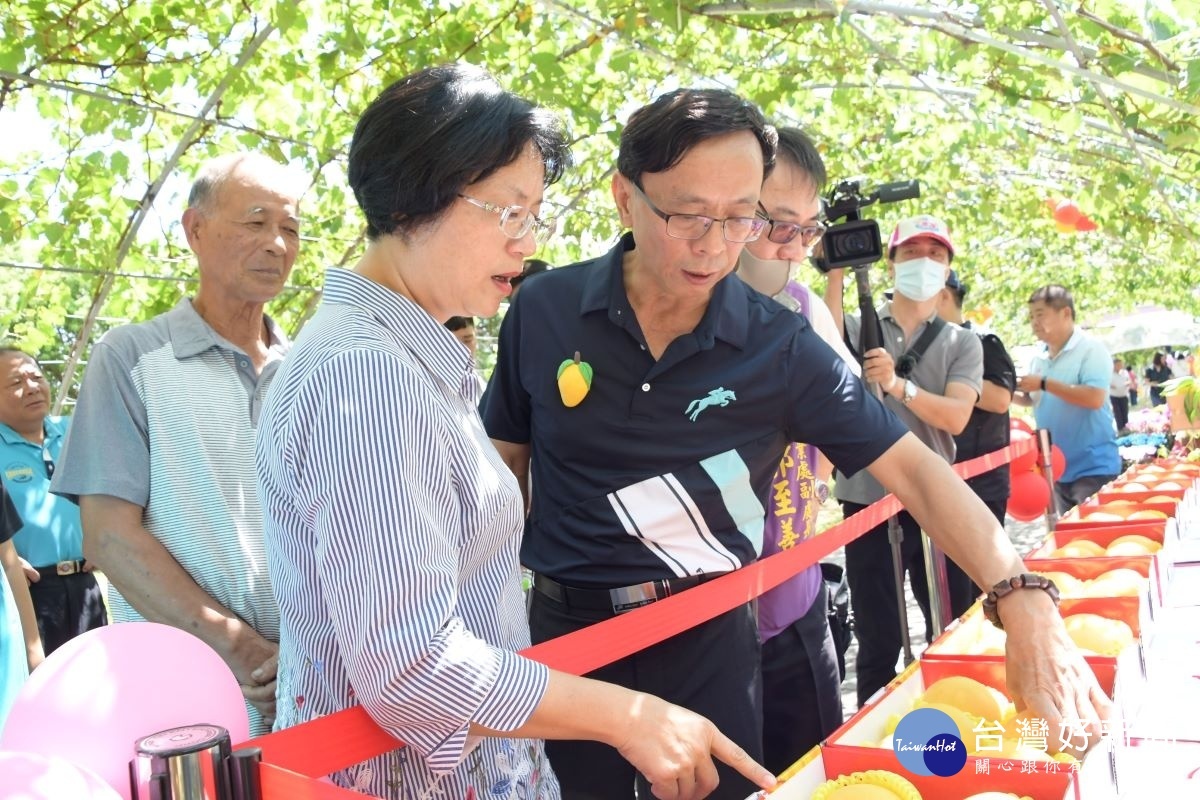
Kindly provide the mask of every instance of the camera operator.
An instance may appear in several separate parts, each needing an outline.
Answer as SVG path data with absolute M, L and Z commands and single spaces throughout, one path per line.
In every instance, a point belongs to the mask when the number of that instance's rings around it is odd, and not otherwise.
M 887 259 L 894 281 L 894 296 L 877 307 L 883 346 L 862 353 L 864 377 L 880 386 L 887 405 L 925 445 L 952 464 L 955 453 L 954 436 L 963 430 L 980 395 L 983 371 L 982 350 L 978 337 L 955 325 L 946 323 L 937 316 L 938 298 L 949 276 L 954 247 L 946 224 L 935 217 L 924 215 L 900 221 L 889 241 Z M 894 677 L 902 646 L 901 611 L 894 584 L 893 559 L 886 522 L 846 546 L 846 567 L 859 647 L 857 658 L 857 696 L 860 706 Z M 926 640 L 931 636 L 929 596 L 919 525 L 906 510 L 897 515 L 904 536 L 901 546 L 902 570 L 907 569 L 912 590 L 925 618 Z M 834 492 L 847 518 L 883 497 L 887 490 L 866 471 L 849 476 L 838 475 Z M 830 270 L 824 299 L 853 349 L 860 340 L 860 317 L 843 313 L 842 270 Z M 959 567 L 947 560 L 952 613 L 958 617 L 976 597 L 970 580 Z

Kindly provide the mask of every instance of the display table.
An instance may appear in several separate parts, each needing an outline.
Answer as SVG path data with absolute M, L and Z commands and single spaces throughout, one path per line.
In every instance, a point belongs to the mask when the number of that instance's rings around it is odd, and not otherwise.
M 1200 470 L 1180 467 L 1177 461 L 1137 465 L 1066 516 L 1044 542 L 1025 557 L 1031 571 L 1064 574 L 1074 596 L 1065 597 L 1059 608 L 1064 617 L 1084 613 L 1126 623 L 1134 642 L 1118 651 L 1086 654 L 1086 659 L 1117 709 L 1104 736 L 1075 764 L 991 756 L 971 748 L 963 770 L 949 777 L 915 775 L 902 766 L 895 752 L 884 745 L 897 717 L 911 710 L 926 686 L 946 675 L 965 676 L 997 689 L 1004 690 L 1003 634 L 983 621 L 977 606 L 947 628 L 910 667 L 825 741 L 785 772 L 772 800 L 807 800 L 824 781 L 855 772 L 884 769 L 908 779 L 926 800 L 957 800 L 986 791 L 1009 792 L 1036 800 L 1138 800 L 1149 797 L 1200 798 Z M 1103 596 L 1115 584 L 1102 582 L 1114 569 L 1137 586 L 1114 596 Z M 1161 550 L 1131 554 L 1131 544 L 1148 540 Z

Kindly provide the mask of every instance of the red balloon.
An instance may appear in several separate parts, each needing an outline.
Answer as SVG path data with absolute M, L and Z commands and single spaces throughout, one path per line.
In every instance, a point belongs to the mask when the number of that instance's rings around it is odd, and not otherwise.
M 1052 475 L 1054 480 L 1059 480 L 1065 471 L 1066 465 L 1066 459 L 1062 450 L 1056 445 L 1052 445 L 1051 453 Z
M 1067 200 L 1063 200 L 1057 204 L 1053 214 L 1054 221 L 1067 225 L 1076 225 L 1082 216 L 1082 213 L 1079 208 L 1074 202 Z
M 1037 463 L 1038 453 L 1036 445 L 1023 454 L 1016 456 L 1009 463 L 1010 471 L 1014 476 L 1034 469 Z M 1033 440 L 1033 434 L 1018 428 L 1010 431 L 1010 443 L 1016 445 Z
M 1039 472 L 1031 470 L 1012 476 L 1011 491 L 1007 507 L 1008 514 L 1017 520 L 1026 522 L 1031 521 L 1045 514 L 1050 500 L 1050 490 L 1044 478 Z
M 1010 419 L 1010 429 L 1015 430 L 1019 429 L 1032 434 L 1033 430 L 1032 426 L 1023 418 L 1015 416 L 1011 416 Z

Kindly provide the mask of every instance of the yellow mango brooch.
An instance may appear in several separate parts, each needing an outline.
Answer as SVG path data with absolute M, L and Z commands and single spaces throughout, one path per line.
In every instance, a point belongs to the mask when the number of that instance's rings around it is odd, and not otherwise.
M 576 351 L 573 358 L 566 359 L 559 366 L 557 372 L 557 383 L 561 398 L 565 406 L 574 407 L 580 404 L 589 392 L 593 377 L 593 370 L 590 364 L 580 360 L 580 353 Z

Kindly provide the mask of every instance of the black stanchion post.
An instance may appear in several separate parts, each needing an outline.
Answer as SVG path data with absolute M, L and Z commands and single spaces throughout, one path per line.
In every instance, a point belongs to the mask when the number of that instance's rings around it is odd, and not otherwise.
M 1049 487 L 1050 497 L 1046 516 L 1048 531 L 1055 530 L 1060 513 L 1055 485 L 1055 479 L 1053 475 L 1052 442 L 1050 430 L 1039 428 L 1035 432 L 1037 438 L 1039 459 L 1044 477 Z
M 262 800 L 261 781 L 259 766 L 262 760 L 262 748 L 250 747 L 234 751 L 226 760 L 226 767 L 230 792 L 230 800 Z
M 909 633 L 907 609 L 904 592 L 903 561 L 902 552 L 903 530 L 894 514 L 887 522 L 888 537 L 893 561 L 893 572 L 904 661 L 907 666 L 914 660 Z M 883 346 L 880 337 L 880 324 L 872 302 L 869 275 L 870 264 L 862 264 L 853 268 L 859 298 L 860 312 L 860 352 L 865 354 L 869 350 Z M 876 382 L 868 381 L 868 387 L 877 399 L 883 400 L 882 387 Z

